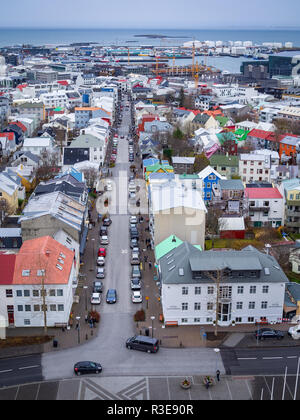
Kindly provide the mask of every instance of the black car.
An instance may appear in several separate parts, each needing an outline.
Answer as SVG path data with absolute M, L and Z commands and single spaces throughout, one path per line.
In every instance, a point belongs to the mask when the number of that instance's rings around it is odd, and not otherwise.
M 110 289 L 107 291 L 106 298 L 106 302 L 110 304 L 116 303 L 117 299 L 117 293 L 115 289 Z
M 132 249 L 139 246 L 138 239 L 139 238 L 132 238 L 130 242 L 130 248 Z
M 102 367 L 101 364 L 95 362 L 87 361 L 82 361 L 84 362 L 79 362 L 74 365 L 74 371 L 76 375 L 87 374 L 98 374 L 102 371 Z
M 103 283 L 100 281 L 94 281 L 93 284 L 93 293 L 102 293 L 103 289 Z
M 105 218 L 103 221 L 103 226 L 110 226 L 112 222 L 113 221 L 109 218 Z
M 138 239 L 139 237 L 138 229 L 134 228 L 130 228 L 130 238 L 133 239 Z
M 156 353 L 159 349 L 159 344 L 158 339 L 145 336 L 138 335 L 130 338 L 126 341 L 126 347 L 129 349 L 144 351 L 148 353 Z
M 259 339 L 259 340 L 263 339 L 264 340 L 270 338 L 279 340 L 284 338 L 284 332 L 276 330 L 269 328 L 261 328 L 255 332 L 255 338 Z
M 108 232 L 108 230 L 107 226 L 101 226 L 100 229 L 99 233 L 101 237 L 102 236 L 105 235 L 107 236 Z

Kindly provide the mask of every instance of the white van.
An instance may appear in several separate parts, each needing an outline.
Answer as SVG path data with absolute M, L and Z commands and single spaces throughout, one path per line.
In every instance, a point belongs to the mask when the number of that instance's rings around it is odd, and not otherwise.
M 134 183 L 130 182 L 129 185 L 129 192 L 131 192 L 135 193 L 136 191 L 136 187 Z

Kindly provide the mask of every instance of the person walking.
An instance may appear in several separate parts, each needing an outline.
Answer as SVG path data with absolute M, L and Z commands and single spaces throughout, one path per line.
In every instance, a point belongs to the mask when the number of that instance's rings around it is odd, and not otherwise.
M 153 268 L 152 267 L 152 263 L 153 262 L 149 261 L 149 269 Z
M 219 382 L 220 380 L 220 372 L 218 369 L 216 372 L 217 381 Z

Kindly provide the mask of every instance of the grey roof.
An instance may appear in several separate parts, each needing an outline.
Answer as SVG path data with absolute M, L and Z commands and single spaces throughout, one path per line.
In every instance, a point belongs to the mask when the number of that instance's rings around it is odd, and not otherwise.
M 194 246 L 185 242 L 159 260 L 162 282 L 166 284 L 192 284 L 213 283 L 213 280 L 209 278 L 202 278 L 193 279 L 192 275 L 192 271 L 215 271 L 227 268 L 230 270 L 238 272 L 244 271 L 244 276 L 228 276 L 221 281 L 224 283 L 253 283 L 257 282 L 262 283 L 288 283 L 288 280 L 275 258 L 259 251 L 255 247 L 249 246 L 240 251 L 231 250 L 227 251 L 203 251 L 197 250 Z M 260 271 L 260 277 L 254 277 L 250 276 L 250 271 Z M 179 268 L 182 268 L 184 275 L 179 274 Z
M 239 179 L 232 179 L 228 180 L 219 180 L 220 191 L 221 190 L 244 190 L 244 186 L 241 180 Z
M 293 282 L 286 284 L 286 288 L 285 295 L 284 303 L 286 306 L 295 307 L 296 310 L 297 306 L 297 301 L 300 301 L 300 284 Z
M 21 237 L 21 228 L 0 228 L 0 236 L 1 238 L 14 237 Z

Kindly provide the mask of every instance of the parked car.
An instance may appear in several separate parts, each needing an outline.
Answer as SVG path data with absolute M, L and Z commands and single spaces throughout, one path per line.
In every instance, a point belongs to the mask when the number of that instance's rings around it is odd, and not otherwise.
M 103 221 L 103 226 L 110 226 L 112 222 L 113 221 L 109 218 L 105 218 Z
M 109 241 L 108 240 L 108 236 L 104 235 L 102 235 L 100 241 L 101 245 L 108 245 Z
M 99 234 L 100 232 L 100 236 L 107 235 L 108 235 L 108 230 L 107 226 L 101 226 L 100 229 Z
M 106 302 L 110 304 L 116 303 L 117 299 L 117 294 L 116 289 L 110 289 L 107 291 L 106 298 Z
M 126 346 L 128 349 L 132 349 L 136 350 L 143 351 L 150 353 L 156 353 L 159 349 L 159 344 L 157 339 L 155 338 L 150 338 L 152 337 L 138 335 L 130 338 L 126 341 Z
M 130 243 L 130 248 L 133 249 L 137 247 L 138 247 L 138 238 L 131 238 Z
M 129 199 L 131 200 L 135 200 L 136 198 L 136 193 L 134 192 L 129 192 Z
M 91 303 L 92 305 L 96 305 L 101 303 L 101 294 L 99 293 L 93 293 L 91 297 Z
M 132 302 L 135 303 L 141 303 L 143 299 L 142 300 L 142 295 L 140 291 L 134 291 L 132 295 Z
M 137 217 L 135 216 L 131 216 L 129 220 L 130 224 L 135 224 L 135 226 L 138 222 Z
M 295 325 L 297 326 L 290 327 L 288 331 L 288 335 L 292 337 L 293 339 L 298 340 L 300 337 L 300 325 Z
M 139 256 L 139 253 L 140 251 L 138 246 L 132 248 L 132 253 L 137 253 Z
M 279 340 L 284 338 L 284 332 L 277 330 L 276 330 L 269 328 L 261 328 L 255 332 L 255 337 L 259 339 L 259 340 L 262 339 L 264 340 L 270 338 L 277 339 Z
M 93 284 L 93 293 L 102 293 L 103 291 L 103 283 L 100 281 L 94 281 Z
M 131 259 L 131 265 L 138 265 L 140 264 L 139 253 L 136 253 L 132 252 Z
M 102 247 L 101 246 L 98 250 L 98 257 L 106 257 L 106 249 Z
M 105 277 L 105 268 L 103 267 L 98 267 L 97 270 L 96 278 L 99 279 L 104 279 Z
M 101 364 L 94 362 L 88 361 L 84 361 L 82 362 L 77 362 L 74 366 L 74 371 L 76 375 L 89 374 L 99 374 L 101 371 L 102 373 L 102 368 Z
M 97 265 L 100 266 L 104 266 L 105 264 L 105 257 L 101 256 L 97 258 Z
M 134 265 L 133 267 L 132 265 L 132 278 L 141 278 L 141 272 L 139 266 Z
M 131 284 L 131 290 L 140 290 L 141 288 L 141 280 L 137 278 L 132 278 L 131 281 L 130 286 Z
M 132 239 L 136 238 L 137 239 L 139 238 L 139 234 L 137 228 L 130 228 L 130 238 Z

